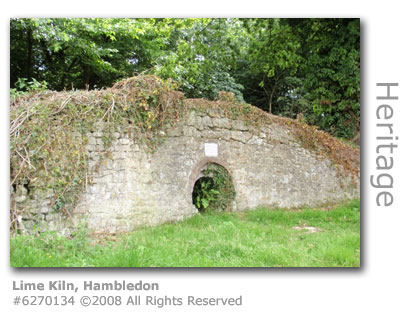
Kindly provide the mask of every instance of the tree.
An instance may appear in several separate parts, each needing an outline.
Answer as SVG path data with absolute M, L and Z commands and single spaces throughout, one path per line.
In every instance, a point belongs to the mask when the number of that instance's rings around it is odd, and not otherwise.
M 311 102 L 312 107 L 309 111 L 310 121 L 333 134 L 342 137 L 351 138 L 359 129 L 360 107 L 360 19 L 303 19 L 293 22 L 302 42 L 302 55 L 304 59 L 302 66 L 303 87 L 306 99 Z
M 240 37 L 244 36 L 239 19 L 184 19 L 179 21 L 177 28 L 174 29 L 173 36 L 173 41 L 156 64 L 155 71 L 159 76 L 166 78 L 171 78 L 180 83 L 182 89 L 188 97 L 201 97 L 211 99 L 215 99 L 218 95 L 218 91 L 229 91 L 234 93 L 239 100 L 243 100 L 242 95 L 243 86 L 237 83 L 236 79 L 232 75 L 235 65 L 235 61 L 239 53 L 240 47 Z
M 241 69 L 250 69 L 251 74 L 242 79 L 241 83 L 245 82 L 246 78 L 250 78 L 254 84 L 256 82 L 260 90 L 255 89 L 253 84 L 253 94 L 260 95 L 261 91 L 265 98 L 268 112 L 272 114 L 274 107 L 278 106 L 277 102 L 278 98 L 289 93 L 292 85 L 288 86 L 290 77 L 296 75 L 301 58 L 298 54 L 299 43 L 297 37 L 292 33 L 292 29 L 287 25 L 286 20 L 278 19 L 243 19 L 249 41 L 247 55 L 248 57 Z
M 73 87 L 77 88 L 100 87 L 110 85 L 116 80 L 145 70 L 152 67 L 153 63 L 164 44 L 168 30 L 154 19 L 12 19 L 10 23 L 11 88 L 19 78 L 43 80 L 47 81 L 50 88 L 60 90 Z
M 44 80 L 50 89 L 59 90 L 109 87 L 119 79 L 145 72 L 176 80 L 187 97 L 199 97 L 216 100 L 219 91 L 233 92 L 237 99 L 255 105 L 268 112 L 294 118 L 302 112 L 307 122 L 340 137 L 350 138 L 359 130 L 360 98 L 360 19 L 206 19 L 202 18 L 180 19 L 81 19 L 10 19 L 10 87 L 26 88 L 25 82 L 31 82 L 31 87 L 43 86 Z

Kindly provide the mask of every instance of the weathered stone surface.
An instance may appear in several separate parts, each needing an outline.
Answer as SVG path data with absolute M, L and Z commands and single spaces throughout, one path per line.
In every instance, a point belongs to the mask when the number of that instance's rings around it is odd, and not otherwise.
M 237 131 L 232 131 L 231 134 L 231 139 L 237 141 L 244 143 L 245 143 L 251 139 L 251 134 L 247 132 Z
M 15 198 L 15 202 L 20 203 L 24 202 L 26 200 L 26 196 L 20 196 Z
M 232 127 L 234 130 L 247 131 L 249 130 L 248 126 L 246 126 L 242 120 L 235 120 L 233 121 L 232 122 Z
M 154 153 L 148 153 L 142 145 L 138 145 L 129 135 L 119 131 L 114 134 L 114 140 L 109 151 L 110 155 L 109 159 L 104 158 L 105 147 L 102 142 L 102 127 L 88 136 L 89 171 L 87 176 L 92 177 L 92 183 L 88 184 L 82 199 L 74 209 L 72 220 L 65 222 L 60 215 L 53 212 L 52 190 L 36 191 L 32 200 L 28 198 L 26 189 L 16 189 L 15 200 L 22 209 L 19 214 L 23 217 L 23 223 L 28 228 L 35 223 L 41 223 L 55 229 L 85 223 L 91 230 L 108 232 L 129 231 L 139 226 L 154 225 L 170 221 L 179 221 L 198 213 L 192 202 L 192 194 L 194 183 L 200 176 L 200 170 L 206 162 L 215 162 L 225 167 L 231 175 L 236 193 L 236 197 L 232 205 L 233 210 L 244 210 L 261 206 L 291 207 L 312 206 L 359 196 L 359 178 L 342 178 L 330 160 L 318 157 L 314 152 L 304 149 L 295 140 L 288 128 L 277 125 L 268 125 L 256 130 L 247 126 L 243 121 L 229 119 L 216 113 L 193 111 L 181 122 L 176 126 L 167 130 L 165 140 Z M 204 150 L 205 143 L 217 143 L 217 157 L 206 157 Z
M 181 220 L 198 212 L 192 204 L 192 192 L 194 183 L 198 178 L 194 173 L 198 165 L 208 161 L 222 163 L 231 174 L 237 195 L 232 207 L 238 211 L 261 206 L 294 207 L 309 205 L 316 205 L 330 201 L 336 201 L 359 196 L 359 185 L 351 185 L 346 189 L 341 187 L 343 179 L 338 175 L 336 169 L 328 159 L 321 160 L 313 153 L 291 143 L 293 139 L 286 129 L 273 127 L 263 128 L 259 134 L 253 133 L 242 121 L 213 117 L 192 112 L 187 118 L 186 125 L 182 124 L 168 132 L 168 138 L 154 154 L 147 154 L 141 148 L 131 154 L 121 142 L 114 153 L 112 166 L 105 165 L 100 168 L 100 173 L 106 175 L 113 172 L 110 182 L 98 180 L 85 196 L 88 203 L 86 220 L 92 229 L 115 232 L 125 230 L 129 230 L 142 225 L 153 225 L 172 220 Z M 218 143 L 218 158 L 205 160 L 204 143 Z M 121 152 L 121 157 L 116 158 L 115 154 Z M 129 159 L 124 162 L 119 159 Z
M 94 137 L 102 137 L 103 135 L 103 133 L 99 131 L 95 132 L 93 134 Z
M 231 129 L 232 124 L 230 120 L 229 122 L 229 119 L 223 118 L 214 118 L 213 121 L 214 126 L 220 128 L 227 129 Z
M 203 126 L 211 128 L 213 127 L 213 123 L 211 118 L 208 116 L 204 116 L 201 120 L 201 121 L 203 125 Z

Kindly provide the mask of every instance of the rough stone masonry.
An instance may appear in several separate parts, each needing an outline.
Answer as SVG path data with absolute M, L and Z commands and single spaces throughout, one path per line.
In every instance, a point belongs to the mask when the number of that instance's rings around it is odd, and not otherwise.
M 195 182 L 203 175 L 203 170 L 209 162 L 216 163 L 227 169 L 232 178 L 236 194 L 232 204 L 232 210 L 244 210 L 260 207 L 290 207 L 313 206 L 359 197 L 359 177 L 340 175 L 335 165 L 326 157 L 320 157 L 313 151 L 303 148 L 294 136 L 290 127 L 274 123 L 257 128 L 247 125 L 241 120 L 227 118 L 216 111 L 196 109 L 192 108 L 184 119 L 174 128 L 161 134 L 166 138 L 154 153 L 148 152 L 129 133 L 119 132 L 114 133 L 114 141 L 110 148 L 111 157 L 104 160 L 103 128 L 88 134 L 89 173 L 92 183 L 87 185 L 82 200 L 76 207 L 70 220 L 73 226 L 84 223 L 92 230 L 98 232 L 114 232 L 129 231 L 141 226 L 157 225 L 169 221 L 178 221 L 190 217 L 198 212 L 192 201 L 192 193 Z M 19 188 L 16 200 L 22 202 L 33 201 L 27 206 L 47 217 L 43 222 L 49 229 L 62 229 L 68 225 L 60 216 L 50 213 L 49 203 L 53 191 L 40 193 L 32 200 L 26 200 L 24 187 Z
M 354 184 L 340 177 L 334 165 L 327 159 L 319 159 L 315 153 L 301 147 L 293 138 L 289 129 L 276 125 L 267 126 L 258 130 L 253 130 L 241 121 L 220 117 L 213 117 L 208 114 L 194 109 L 183 123 L 167 133 L 167 138 L 155 153 L 147 153 L 127 134 L 116 132 L 116 139 L 111 148 L 112 158 L 102 163 L 97 171 L 94 167 L 103 153 L 102 132 L 93 132 L 88 148 L 91 159 L 89 172 L 93 173 L 93 184 L 88 186 L 83 202 L 74 211 L 76 221 L 86 221 L 91 230 L 116 232 L 131 230 L 139 226 L 154 225 L 169 221 L 178 221 L 198 213 L 192 202 L 192 194 L 194 183 L 202 174 L 202 170 L 209 161 L 226 167 L 232 178 L 236 194 L 232 210 L 245 210 L 262 206 L 289 207 L 312 206 L 359 196 L 359 184 Z

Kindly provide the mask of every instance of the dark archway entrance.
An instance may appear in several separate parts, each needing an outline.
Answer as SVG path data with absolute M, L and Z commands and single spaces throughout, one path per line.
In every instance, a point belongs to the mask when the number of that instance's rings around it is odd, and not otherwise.
M 235 196 L 234 186 L 229 172 L 222 165 L 210 162 L 205 164 L 199 173 L 199 177 L 194 184 L 192 192 L 192 203 L 197 207 L 200 212 L 203 212 L 208 210 L 217 211 L 229 210 L 230 209 Z
M 195 182 L 192 194 L 192 201 L 196 208 L 197 207 L 200 212 L 204 212 L 209 206 L 212 201 L 212 199 L 216 197 L 218 192 L 214 188 L 214 180 L 210 177 L 201 177 Z

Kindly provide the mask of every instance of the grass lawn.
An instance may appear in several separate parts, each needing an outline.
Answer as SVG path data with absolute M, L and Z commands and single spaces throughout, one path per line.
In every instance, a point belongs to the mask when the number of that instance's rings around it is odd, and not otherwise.
M 259 209 L 245 212 L 225 213 L 211 213 L 199 215 L 182 222 L 165 224 L 157 227 L 142 228 L 131 233 L 112 235 L 88 235 L 85 229 L 79 231 L 68 239 L 50 232 L 42 233 L 39 237 L 29 236 L 19 236 L 11 237 L 10 250 L 10 263 L 12 267 L 360 267 L 360 201 L 357 199 L 347 203 L 327 209 L 282 210 L 278 209 Z

